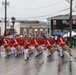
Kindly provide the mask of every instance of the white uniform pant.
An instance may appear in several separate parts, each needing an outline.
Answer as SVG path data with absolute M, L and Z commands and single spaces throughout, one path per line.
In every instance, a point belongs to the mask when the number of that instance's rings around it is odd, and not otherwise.
M 60 56 L 63 56 L 64 52 L 61 46 L 57 45 L 59 46 L 57 46 L 59 51 Z
M 47 50 L 47 56 L 51 55 L 50 51 L 49 50 L 48 48 Z
M 29 54 L 28 49 L 24 49 L 24 58 L 26 61 L 29 56 Z
M 24 48 L 25 47 L 21 46 L 20 54 L 21 52 L 23 55 L 24 51 Z
M 35 56 L 36 56 L 42 53 L 43 51 L 38 52 L 35 47 Z
M 12 53 L 10 52 L 6 52 L 5 48 L 4 51 L 5 49 L 5 57 L 6 57 Z
M 15 56 L 19 55 L 20 52 L 17 50 L 16 49 L 14 46 L 13 48 L 15 55 Z
M 33 46 L 31 46 L 32 52 L 35 53 L 35 47 Z
M 11 47 L 11 53 L 14 54 L 15 53 L 14 48 L 15 47 Z

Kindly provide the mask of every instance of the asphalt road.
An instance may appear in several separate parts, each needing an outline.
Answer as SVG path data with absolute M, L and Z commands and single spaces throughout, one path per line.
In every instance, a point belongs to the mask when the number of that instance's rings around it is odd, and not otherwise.
M 0 58 L 0 75 L 76 75 L 76 64 L 75 59 L 74 61 L 72 57 L 70 57 L 70 55 L 66 52 L 64 53 L 65 55 L 63 59 L 61 58 L 60 57 L 57 52 L 54 53 L 52 57 L 47 57 L 46 51 L 44 51 L 43 54 L 37 57 L 36 58 L 33 54 L 31 55 L 30 56 L 29 60 L 27 61 L 24 60 L 24 56 L 23 55 L 17 56 L 19 57 L 14 57 L 14 55 L 13 55 L 8 58 L 3 58 L 5 57 Z

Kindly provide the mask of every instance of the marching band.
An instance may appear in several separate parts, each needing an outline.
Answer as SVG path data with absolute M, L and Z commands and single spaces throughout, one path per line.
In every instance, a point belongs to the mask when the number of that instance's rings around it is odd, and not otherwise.
M 17 36 L 13 38 L 6 38 L 6 36 L 3 40 L 2 45 L 4 47 L 5 51 L 5 57 L 7 57 L 12 54 L 16 57 L 20 55 L 20 54 L 24 54 L 24 57 L 25 61 L 29 59 L 30 54 L 34 54 L 35 56 L 36 57 L 37 57 L 42 54 L 45 49 L 47 53 L 47 56 L 52 56 L 56 50 L 55 50 L 54 46 L 56 45 L 59 51 L 58 51 L 61 57 L 63 57 L 64 53 L 64 51 L 70 50 L 69 49 L 69 48 L 66 44 L 66 42 L 65 37 L 64 39 L 61 35 L 59 39 L 58 37 L 57 43 L 55 43 L 54 38 L 50 37 L 49 37 L 45 40 L 44 38 L 40 37 L 31 37 L 27 36 L 23 37 L 21 36 Z

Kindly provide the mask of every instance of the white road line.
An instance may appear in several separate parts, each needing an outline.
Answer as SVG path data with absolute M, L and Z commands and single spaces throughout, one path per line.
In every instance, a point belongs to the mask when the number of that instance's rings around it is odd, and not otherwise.
M 76 67 L 76 63 L 74 62 L 72 57 L 70 56 L 68 52 L 66 52 L 68 56 L 69 56 L 75 67 Z

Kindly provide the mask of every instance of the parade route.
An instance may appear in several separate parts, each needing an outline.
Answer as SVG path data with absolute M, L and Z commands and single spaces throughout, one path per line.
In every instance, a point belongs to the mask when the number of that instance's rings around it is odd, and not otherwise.
M 72 61 L 71 60 L 66 52 L 65 55 L 64 59 L 60 58 L 57 52 L 55 52 L 53 56 L 50 58 L 51 57 L 47 57 L 46 51 L 44 51 L 43 54 L 38 57 L 36 57 L 32 54 L 31 56 L 30 54 L 30 57 L 28 61 L 24 61 L 24 57 L 25 56 L 21 55 L 17 57 L 13 57 L 15 56 L 13 55 L 8 58 L 4 58 L 4 55 L 1 59 L 0 57 L 0 60 L 2 60 L 0 63 L 0 75 L 47 75 L 45 74 L 49 75 L 51 74 L 54 75 L 65 75 L 63 74 L 68 75 L 75 75 L 76 73 L 76 66 L 75 65 L 76 63 Z

